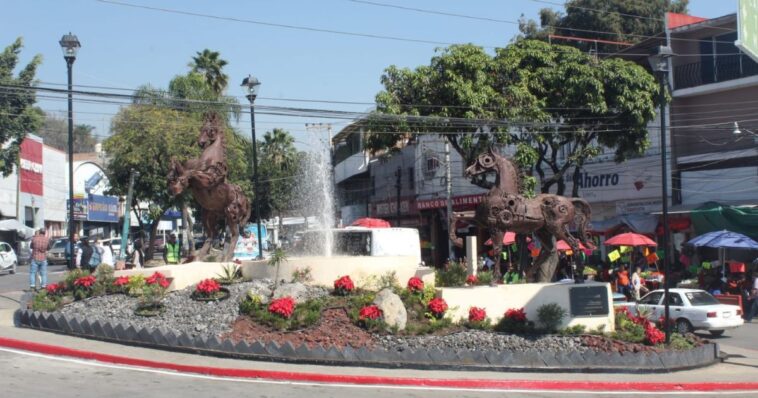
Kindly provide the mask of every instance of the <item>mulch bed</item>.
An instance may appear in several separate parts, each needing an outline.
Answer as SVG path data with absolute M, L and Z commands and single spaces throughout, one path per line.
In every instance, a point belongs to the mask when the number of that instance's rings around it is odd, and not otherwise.
M 221 336 L 224 338 L 228 338 L 234 341 L 245 341 L 249 342 L 258 341 L 275 341 L 280 344 L 289 342 L 295 347 L 305 344 L 311 349 L 320 344 L 324 348 L 334 347 L 341 348 L 348 346 L 355 348 L 365 347 L 371 349 L 376 345 L 372 334 L 353 324 L 344 309 L 340 308 L 325 309 L 320 320 L 315 326 L 303 330 L 295 331 L 280 331 L 261 324 L 256 323 L 246 316 L 241 316 L 233 323 L 231 331 Z

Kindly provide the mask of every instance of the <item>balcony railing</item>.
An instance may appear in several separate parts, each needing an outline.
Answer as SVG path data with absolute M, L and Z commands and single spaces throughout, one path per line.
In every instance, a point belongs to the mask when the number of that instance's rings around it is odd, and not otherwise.
M 701 62 L 698 62 L 676 66 L 674 69 L 674 83 L 675 89 L 681 89 L 742 78 L 755 75 L 758 75 L 758 65 L 751 58 L 741 54 L 739 55 L 719 56 L 714 59 L 704 57 Z

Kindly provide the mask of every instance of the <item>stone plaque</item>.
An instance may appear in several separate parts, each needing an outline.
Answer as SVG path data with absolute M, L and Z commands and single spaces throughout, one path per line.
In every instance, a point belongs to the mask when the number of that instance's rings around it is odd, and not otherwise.
M 571 317 L 588 317 L 601 316 L 605 317 L 609 314 L 608 293 L 607 286 L 579 286 L 570 288 L 569 292 L 570 304 Z

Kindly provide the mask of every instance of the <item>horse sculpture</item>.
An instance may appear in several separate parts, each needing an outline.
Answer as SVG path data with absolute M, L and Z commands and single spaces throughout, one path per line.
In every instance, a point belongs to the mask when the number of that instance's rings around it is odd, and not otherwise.
M 179 195 L 189 187 L 194 197 L 203 209 L 202 218 L 206 239 L 197 256 L 202 258 L 208 255 L 212 243 L 219 234 L 218 224 L 220 220 L 224 219 L 231 234 L 230 243 L 222 255 L 222 261 L 230 261 L 239 236 L 239 227 L 249 219 L 251 211 L 250 202 L 239 186 L 226 182 L 227 168 L 225 156 L 225 142 L 220 118 L 214 112 L 205 115 L 198 142 L 203 151 L 199 158 L 188 160 L 182 164 L 175 159 L 171 159 L 171 166 L 167 177 L 169 193 L 173 196 Z
M 581 242 L 587 247 L 594 247 L 588 242 L 586 231 L 591 215 L 591 209 L 588 203 L 580 198 L 567 198 L 559 195 L 541 194 L 529 199 L 519 193 L 519 174 L 514 164 L 508 159 L 490 149 L 478 157 L 466 170 L 466 175 L 471 177 L 491 171 L 495 171 L 497 175 L 495 185 L 478 206 L 473 216 L 465 213 L 455 213 L 450 221 L 449 231 L 451 240 L 458 246 L 462 246 L 462 240 L 455 235 L 455 222 L 459 219 L 469 219 L 489 230 L 495 256 L 494 279 L 499 280 L 503 236 L 507 230 L 520 234 L 534 234 L 542 245 L 542 249 L 533 266 L 526 271 L 527 278 L 541 282 L 549 282 L 555 273 L 557 262 L 557 254 L 553 237 L 565 240 L 575 253 L 580 251 L 579 241 L 569 233 L 568 225 L 576 220 Z M 579 261 L 574 279 L 579 283 L 583 281 L 583 263 Z

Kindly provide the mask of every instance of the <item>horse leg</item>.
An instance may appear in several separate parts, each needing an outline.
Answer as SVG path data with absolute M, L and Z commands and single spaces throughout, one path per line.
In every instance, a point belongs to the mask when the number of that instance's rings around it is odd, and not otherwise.
M 557 252 L 555 246 L 555 242 L 553 234 L 548 229 L 543 227 L 535 231 L 534 235 L 541 243 L 542 248 L 539 255 L 534 263 L 532 273 L 536 273 L 536 281 L 539 283 L 547 283 L 551 282 L 555 273 L 558 261 Z
M 204 259 L 208 255 L 216 235 L 216 222 L 217 220 L 214 212 L 206 210 L 203 212 L 202 221 L 205 231 L 204 233 L 206 238 L 203 245 L 199 251 L 197 255 L 199 259 Z
M 493 253 L 495 257 L 495 261 L 493 273 L 492 284 L 495 285 L 500 281 L 501 277 L 500 266 L 501 261 L 502 245 L 502 241 L 505 233 L 502 229 L 496 228 L 492 230 L 491 238 L 493 243 Z
M 232 259 L 233 255 L 239 236 L 239 225 L 238 221 L 231 219 L 227 218 L 226 222 L 229 227 L 230 233 L 231 235 L 230 240 L 230 244 L 225 249 L 223 255 L 223 261 L 229 261 Z

